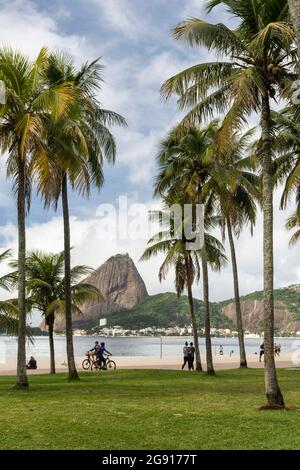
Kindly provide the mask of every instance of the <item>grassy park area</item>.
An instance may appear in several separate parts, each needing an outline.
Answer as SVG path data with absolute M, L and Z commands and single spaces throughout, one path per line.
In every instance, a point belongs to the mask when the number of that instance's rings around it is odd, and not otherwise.
M 230 370 L 219 372 L 216 377 L 179 371 L 127 370 L 97 374 L 83 373 L 79 382 L 68 383 L 65 373 L 56 376 L 42 375 L 31 376 L 29 390 L 15 390 L 15 377 L 0 377 L 0 399 L 1 413 L 0 432 L 2 449 L 121 449 L 170 450 L 183 449 L 187 450 L 216 449 L 299 449 L 300 401 L 300 371 L 279 370 L 279 378 L 289 411 L 258 411 L 264 401 L 263 370 L 254 369 L 250 370 Z

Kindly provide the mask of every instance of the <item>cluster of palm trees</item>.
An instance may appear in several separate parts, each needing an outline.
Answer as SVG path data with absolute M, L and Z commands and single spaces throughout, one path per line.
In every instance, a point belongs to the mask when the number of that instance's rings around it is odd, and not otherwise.
M 241 367 L 247 366 L 244 342 L 236 256 L 234 239 L 247 224 L 252 231 L 255 222 L 257 204 L 263 210 L 264 310 L 265 382 L 267 400 L 270 407 L 284 407 L 284 401 L 278 382 L 274 358 L 273 237 L 273 193 L 276 185 L 283 184 L 282 207 L 285 207 L 291 195 L 296 194 L 296 211 L 287 223 L 288 228 L 296 229 L 292 242 L 300 238 L 300 217 L 299 100 L 295 100 L 295 82 L 299 77 L 296 30 L 300 45 L 299 0 L 290 0 L 295 29 L 292 22 L 287 0 L 208 0 L 205 5 L 208 13 L 221 4 L 238 22 L 238 26 L 232 29 L 222 23 L 212 24 L 199 18 L 190 18 L 173 28 L 173 37 L 193 47 L 204 47 L 219 57 L 218 61 L 197 64 L 168 79 L 162 86 L 162 96 L 166 100 L 176 96 L 179 110 L 186 113 L 181 121 L 162 143 L 158 158 L 158 174 L 154 189 L 162 198 L 167 210 L 175 201 L 179 204 L 204 204 L 206 234 L 204 246 L 200 251 L 188 251 L 185 240 L 176 238 L 172 223 L 151 240 L 143 260 L 162 251 L 167 255 L 159 273 L 162 279 L 170 265 L 175 265 L 177 291 L 180 295 L 184 287 L 188 288 L 196 348 L 198 349 L 192 291 L 193 282 L 199 279 L 201 267 L 205 310 L 207 372 L 214 373 L 211 351 L 209 309 L 208 266 L 218 270 L 226 260 L 222 244 L 208 233 L 217 225 L 221 226 L 223 237 L 227 231 L 231 254 L 237 322 L 240 347 Z M 254 130 L 247 130 L 249 118 L 256 114 L 261 124 Z M 272 104 L 281 102 L 284 109 L 276 112 L 272 110 Z M 199 349 L 197 355 L 197 369 L 202 370 Z
M 195 65 L 179 73 L 165 82 L 162 88 L 162 96 L 166 101 L 176 95 L 180 111 L 186 115 L 161 144 L 158 158 L 158 174 L 155 184 L 155 193 L 161 196 L 166 212 L 173 204 L 197 206 L 204 205 L 205 234 L 203 248 L 188 250 L 186 239 L 179 238 L 171 222 L 167 223 L 162 214 L 154 214 L 161 226 L 160 233 L 151 239 L 143 260 L 162 251 L 166 256 L 159 275 L 162 280 L 171 266 L 175 266 L 177 291 L 179 295 L 187 288 L 195 337 L 197 369 L 202 370 L 193 300 L 193 286 L 202 276 L 205 311 L 206 359 L 208 373 L 214 373 L 211 349 L 209 299 L 209 267 L 219 271 L 227 261 L 223 245 L 211 232 L 220 226 L 223 237 L 228 236 L 232 264 L 235 300 L 242 368 L 247 366 L 240 301 L 235 239 L 247 224 L 252 231 L 258 205 L 262 207 L 263 219 L 265 382 L 268 402 L 271 406 L 284 407 L 284 400 L 278 383 L 274 359 L 273 238 L 273 195 L 276 184 L 284 184 L 282 207 L 286 205 L 292 194 L 296 195 L 296 210 L 287 223 L 288 228 L 296 229 L 292 242 L 300 239 L 300 151 L 299 100 L 295 102 L 293 85 L 299 74 L 297 45 L 300 41 L 299 0 L 207 0 L 207 12 L 222 4 L 230 14 L 238 20 L 238 27 L 231 29 L 223 24 L 213 24 L 197 18 L 190 18 L 173 29 L 174 38 L 195 47 L 201 46 L 218 55 L 219 60 Z M 74 272 L 84 274 L 87 267 L 71 268 L 68 187 L 88 196 L 93 186 L 100 188 L 103 182 L 103 160 L 114 163 L 116 152 L 115 141 L 109 129 L 111 124 L 126 125 L 125 120 L 120 115 L 102 108 L 97 98 L 102 82 L 102 68 L 98 59 L 77 69 L 72 59 L 61 53 L 49 53 L 44 47 L 34 62 L 22 54 L 4 47 L 0 51 L 0 78 L 6 87 L 6 103 L 0 105 L 0 144 L 2 152 L 7 155 L 7 175 L 13 178 L 17 201 L 18 229 L 18 252 L 17 271 L 9 279 L 0 279 L 0 285 L 7 288 L 7 282 L 16 282 L 19 299 L 0 303 L 2 319 L 9 318 L 14 329 L 14 312 L 18 312 L 18 357 L 17 382 L 20 387 L 29 386 L 25 365 L 26 323 L 27 308 L 30 303 L 43 312 L 51 334 L 55 312 L 65 311 L 69 380 L 77 379 L 72 338 L 72 313 L 88 295 L 99 295 L 91 286 L 79 287 L 74 281 Z M 26 215 L 29 211 L 32 188 L 36 188 L 46 207 L 62 204 L 64 228 L 64 252 L 58 256 L 26 251 Z M 258 115 L 260 135 L 255 135 L 255 130 L 245 130 L 249 116 Z M 284 105 L 284 111 L 272 111 L 272 104 L 281 101 Z M 44 266 L 55 286 L 44 277 Z M 52 372 L 56 368 L 52 352 Z
M 57 255 L 64 267 L 63 285 L 67 344 L 67 352 L 69 380 L 78 379 L 74 357 L 72 330 L 72 309 L 74 305 L 74 294 L 70 256 L 70 231 L 68 197 L 69 186 L 83 195 L 89 195 L 92 187 L 100 188 L 103 183 L 103 160 L 113 163 L 116 155 L 115 141 L 109 129 L 110 124 L 126 125 L 124 118 L 118 114 L 102 108 L 98 98 L 102 82 L 102 67 L 98 59 L 77 69 L 71 57 L 59 52 L 52 53 L 43 47 L 34 62 L 21 53 L 9 48 L 1 48 L 0 53 L 0 80 L 5 84 L 6 96 L 5 104 L 0 104 L 0 149 L 7 157 L 7 175 L 13 179 L 17 202 L 18 236 L 17 286 L 18 292 L 18 333 L 17 386 L 28 387 L 28 381 L 25 364 L 26 328 L 26 320 L 28 305 L 28 286 L 26 257 L 33 261 L 34 253 L 26 253 L 26 216 L 30 209 L 31 192 L 34 187 L 44 202 L 46 208 L 52 204 L 56 210 L 60 199 L 62 204 L 64 229 L 64 255 Z M 59 264 L 57 260 L 52 259 L 53 266 Z M 52 324 L 51 316 L 46 319 Z

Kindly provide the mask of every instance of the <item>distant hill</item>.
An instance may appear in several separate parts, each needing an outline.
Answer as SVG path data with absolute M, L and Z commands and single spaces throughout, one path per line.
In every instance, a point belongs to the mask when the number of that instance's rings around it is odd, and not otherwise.
M 275 322 L 275 328 L 278 333 L 283 332 L 287 334 L 292 334 L 300 330 L 300 285 L 293 285 L 288 287 L 274 290 Z M 257 291 L 241 297 L 241 305 L 243 318 L 244 328 L 252 332 L 261 332 L 263 329 L 263 291 Z M 219 310 L 230 319 L 235 322 L 235 307 L 233 299 L 222 302 L 218 302 Z
M 82 282 L 91 283 L 98 288 L 104 299 L 102 302 L 95 301 L 89 302 L 84 304 L 81 309 L 84 315 L 84 323 L 88 324 L 90 322 L 99 324 L 99 318 L 106 317 L 117 311 L 122 311 L 133 308 L 148 296 L 146 286 L 133 261 L 128 254 L 119 254 L 110 258 Z M 65 321 L 61 318 L 57 318 L 55 322 L 55 331 L 63 331 L 65 327 Z M 73 320 L 82 322 L 81 318 L 75 316 Z
M 175 293 L 163 293 L 152 296 L 149 296 L 132 309 L 124 310 L 110 314 L 107 318 L 107 322 L 108 326 L 118 325 L 128 329 L 140 329 L 148 327 L 167 327 L 178 326 L 182 327 L 190 323 L 189 305 L 187 296 L 182 296 L 179 300 Z M 226 328 L 235 329 L 234 322 L 221 313 L 217 303 L 211 303 L 211 321 L 212 327 L 221 328 Z M 202 301 L 194 299 L 199 328 L 204 327 L 204 309 Z M 87 322 L 75 322 L 76 329 L 82 327 L 89 329 L 99 325 L 99 321 L 91 321 Z
M 175 293 L 164 293 L 148 297 L 131 309 L 112 313 L 107 318 L 108 326 L 120 325 L 125 328 L 132 329 L 139 329 L 153 326 L 158 327 L 162 327 L 183 326 L 190 323 L 188 299 L 185 295 L 178 299 Z M 275 308 L 275 329 L 276 333 L 293 334 L 300 330 L 300 286 L 296 285 L 285 288 L 274 290 Z M 244 329 L 253 332 L 259 333 L 263 331 L 263 291 L 257 291 L 241 297 L 241 304 L 243 319 Z M 215 302 L 210 304 L 211 314 L 211 321 L 212 327 L 221 328 L 228 328 L 236 331 L 235 308 L 234 299 L 230 299 L 222 302 Z M 204 313 L 203 302 L 194 298 L 196 312 L 198 320 L 199 327 L 203 327 Z M 76 327 L 80 327 L 90 329 L 99 325 L 99 319 L 91 321 L 83 322 L 75 322 Z
M 85 281 L 93 284 L 99 288 L 103 295 L 105 301 L 88 303 L 83 306 L 84 317 L 74 317 L 74 327 L 88 330 L 99 325 L 99 319 L 105 317 L 109 326 L 119 325 L 128 329 L 140 329 L 148 327 L 161 327 L 184 326 L 190 323 L 188 299 L 185 295 L 178 299 L 175 293 L 166 293 L 149 296 L 144 282 L 132 260 L 128 254 L 119 254 L 110 258 L 91 275 Z M 285 288 L 274 290 L 275 306 L 275 327 L 277 331 L 292 334 L 300 330 L 300 285 L 296 285 Z M 263 292 L 259 291 L 241 297 L 241 301 L 244 329 L 253 332 L 261 332 L 263 328 Z M 225 301 L 211 303 L 211 327 L 236 329 L 235 306 L 233 298 Z M 203 327 L 204 319 L 203 301 L 195 300 L 195 306 L 199 327 Z M 64 331 L 64 322 L 57 318 L 56 325 L 56 331 Z

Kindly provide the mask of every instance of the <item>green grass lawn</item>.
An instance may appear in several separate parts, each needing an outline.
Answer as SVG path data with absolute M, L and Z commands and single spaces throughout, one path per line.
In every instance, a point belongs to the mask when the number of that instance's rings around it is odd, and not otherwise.
M 264 402 L 263 370 L 252 369 L 244 371 L 235 370 L 218 372 L 217 377 L 173 371 L 130 371 L 102 372 L 99 376 L 88 373 L 82 375 L 79 383 L 68 383 L 64 374 L 53 377 L 45 375 L 30 377 L 31 388 L 27 391 L 14 390 L 14 377 L 0 377 L 0 400 L 1 414 L 0 425 L 0 449 L 156 449 L 176 450 L 227 449 L 300 449 L 300 414 L 296 408 L 300 403 L 300 371 L 279 370 L 280 382 L 287 404 L 296 407 L 289 411 L 257 411 Z

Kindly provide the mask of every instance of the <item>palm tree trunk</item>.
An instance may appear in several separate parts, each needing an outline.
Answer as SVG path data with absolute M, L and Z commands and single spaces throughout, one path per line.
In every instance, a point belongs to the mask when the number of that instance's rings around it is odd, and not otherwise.
M 193 331 L 194 343 L 195 348 L 196 364 L 196 370 L 201 372 L 202 370 L 201 358 L 200 351 L 199 343 L 198 330 L 195 313 L 194 307 L 194 303 L 191 283 L 187 279 L 187 284 L 188 296 L 190 311 Z M 185 258 L 185 262 L 187 273 L 188 274 L 190 269 L 189 265 L 189 261 L 188 258 Z
M 50 315 L 52 316 L 48 319 L 48 327 L 49 339 L 50 359 L 50 374 L 55 374 L 56 372 L 55 361 L 55 357 L 54 338 L 54 316 Z
M 235 302 L 236 316 L 238 332 L 238 336 L 240 353 L 240 368 L 247 368 L 247 363 L 245 347 L 244 338 L 244 334 L 242 316 L 240 300 L 239 287 L 238 273 L 236 255 L 234 242 L 232 230 L 231 222 L 229 218 L 227 218 L 227 225 L 228 235 L 231 253 L 232 268 L 234 289 Z
M 300 47 L 300 0 L 288 0 L 292 21 L 296 32 L 298 44 L 298 47 Z M 300 72 L 300 68 L 299 66 L 299 70 Z
M 71 282 L 71 273 L 70 250 L 70 230 L 69 215 L 68 200 L 67 179 L 67 175 L 64 173 L 62 180 L 62 202 L 63 210 L 64 232 L 64 245 L 65 267 L 65 310 L 66 332 L 67 354 L 68 369 L 69 375 L 69 380 L 78 380 L 79 378 L 76 368 L 74 354 L 73 339 L 72 316 Z
M 283 397 L 280 390 L 277 377 L 274 354 L 274 304 L 273 289 L 274 275 L 273 242 L 273 190 L 272 167 L 271 119 L 270 116 L 270 105 L 267 93 L 262 99 L 262 118 L 261 125 L 262 129 L 263 151 L 263 215 L 264 219 L 263 226 L 263 245 L 264 267 L 264 344 L 265 352 L 264 356 L 265 362 L 265 386 L 267 399 L 270 406 L 280 407 L 284 407 Z
M 203 246 L 201 260 L 202 258 L 202 267 L 203 289 L 204 313 L 205 334 L 206 348 L 206 355 L 207 373 L 211 375 L 215 375 L 213 363 L 212 349 L 211 340 L 210 313 L 209 298 L 209 287 L 208 274 L 207 259 L 206 250 Z
M 26 293 L 25 289 L 26 275 L 25 271 L 26 269 L 26 224 L 25 220 L 26 188 L 25 190 L 26 182 L 25 173 L 26 169 L 25 162 L 25 156 L 18 155 L 18 197 L 17 201 L 18 215 L 18 300 L 19 318 L 18 341 L 17 364 L 17 386 L 22 387 L 27 387 L 29 386 L 26 367 Z

